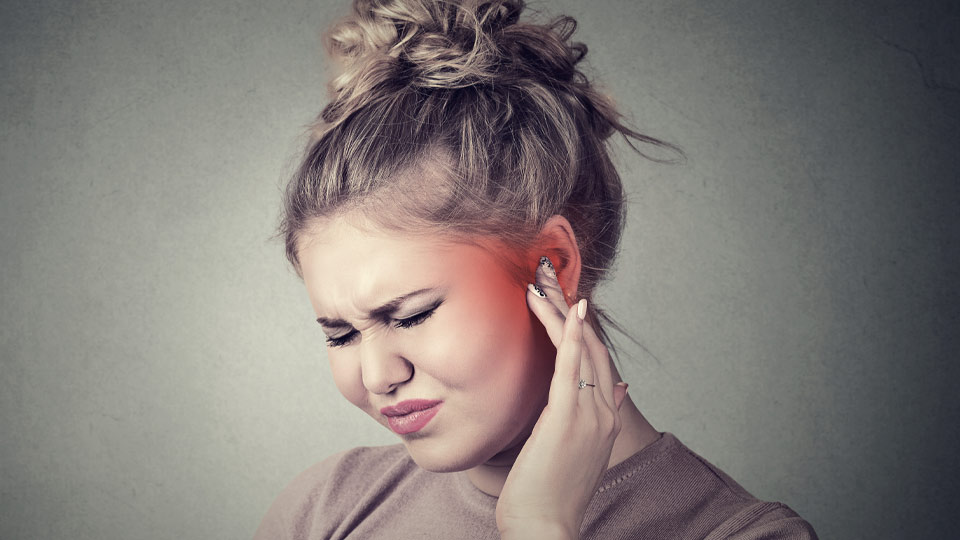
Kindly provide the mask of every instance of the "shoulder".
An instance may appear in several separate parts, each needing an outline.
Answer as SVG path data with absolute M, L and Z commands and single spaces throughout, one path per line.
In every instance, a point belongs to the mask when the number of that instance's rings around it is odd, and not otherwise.
M 785 504 L 778 502 L 761 502 L 749 506 L 740 512 L 732 516 L 715 529 L 705 540 L 717 540 L 721 539 L 744 540 L 818 540 L 816 533 L 811 525 Z
M 817 540 L 817 536 L 811 525 L 788 506 L 780 502 L 770 502 L 759 500 L 723 471 L 681 443 L 679 444 L 684 453 L 697 462 L 716 479 L 723 488 L 741 500 L 740 509 L 728 517 L 707 536 L 705 540 L 724 539 L 749 540 Z
M 633 517 L 617 525 L 632 534 L 639 533 L 648 537 L 705 538 L 712 540 L 723 538 L 735 538 L 739 540 L 782 539 L 816 539 L 812 527 L 784 504 L 777 502 L 765 502 L 755 497 L 726 473 L 690 449 L 668 431 L 659 439 L 624 462 L 608 470 L 600 489 L 595 515 L 599 518 L 609 513 L 610 509 L 617 509 Z M 597 526 L 597 530 L 608 528 L 610 524 Z
M 383 482 L 385 477 L 394 477 L 407 473 L 415 466 L 404 447 L 399 444 L 379 447 L 359 447 L 334 454 L 298 474 L 279 494 L 265 515 L 255 536 L 255 540 L 277 539 L 298 537 L 304 529 L 316 529 L 323 521 L 336 521 L 336 516 L 346 510 L 338 507 L 337 502 L 350 499 L 340 496 L 347 492 L 357 493 L 368 489 L 370 485 Z
M 697 468 L 702 468 L 704 474 L 714 478 L 719 488 L 719 492 L 728 492 L 736 502 L 724 505 L 723 515 L 729 516 L 712 530 L 705 540 L 733 539 L 740 540 L 816 540 L 817 536 L 811 525 L 785 504 L 778 502 L 770 502 L 759 500 L 723 471 L 677 440 L 678 446 L 688 458 L 699 464 Z

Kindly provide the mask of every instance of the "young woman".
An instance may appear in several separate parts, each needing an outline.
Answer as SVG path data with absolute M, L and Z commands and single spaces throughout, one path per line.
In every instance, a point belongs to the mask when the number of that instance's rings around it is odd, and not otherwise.
M 289 185 L 282 227 L 289 259 L 303 280 L 326 339 L 333 378 L 344 397 L 400 437 L 401 445 L 350 450 L 327 459 L 300 475 L 276 500 L 257 531 L 258 539 L 277 538 L 816 538 L 811 526 L 782 503 L 761 502 L 670 434 L 656 431 L 632 403 L 610 357 L 604 315 L 590 299 L 614 259 L 624 222 L 623 188 L 607 154 L 606 140 L 618 133 L 644 144 L 670 146 L 622 126 L 613 107 L 576 68 L 586 49 L 571 42 L 572 18 L 539 25 L 521 19 L 521 1 L 356 0 L 353 14 L 329 33 L 329 47 L 344 69 L 331 85 L 332 99 L 320 115 L 300 168 Z

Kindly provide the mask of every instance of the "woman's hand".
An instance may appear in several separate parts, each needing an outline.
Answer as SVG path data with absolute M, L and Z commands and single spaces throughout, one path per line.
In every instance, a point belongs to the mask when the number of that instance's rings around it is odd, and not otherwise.
M 626 384 L 613 382 L 607 349 L 582 317 L 586 310 L 586 299 L 568 308 L 551 263 L 544 257 L 537 271 L 538 287 L 528 286 L 527 304 L 542 322 L 558 351 L 547 404 L 513 465 L 501 492 L 496 511 L 497 524 L 503 538 L 578 538 L 583 516 L 608 465 L 613 445 L 620 428 L 619 408 L 626 395 Z M 580 380 L 595 386 L 579 387 Z

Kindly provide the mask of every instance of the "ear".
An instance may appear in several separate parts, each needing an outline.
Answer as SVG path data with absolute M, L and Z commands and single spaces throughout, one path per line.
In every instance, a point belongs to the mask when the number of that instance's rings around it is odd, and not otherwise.
M 533 263 L 538 264 L 540 255 L 549 257 L 554 266 L 560 285 L 564 292 L 564 299 L 570 307 L 578 300 L 577 293 L 581 270 L 581 259 L 576 237 L 569 222 L 564 216 L 557 214 L 552 216 L 546 221 L 538 234 L 535 246 L 535 253 L 531 254 L 534 259 Z

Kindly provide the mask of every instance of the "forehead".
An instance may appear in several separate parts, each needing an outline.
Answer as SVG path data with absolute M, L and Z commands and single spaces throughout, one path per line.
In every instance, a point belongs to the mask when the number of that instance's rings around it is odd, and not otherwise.
M 298 241 L 298 257 L 302 267 L 316 268 L 320 266 L 332 269 L 342 266 L 347 262 L 357 266 L 380 259 L 422 260 L 427 255 L 437 256 L 462 251 L 470 246 L 465 242 L 457 242 L 438 233 L 431 234 L 427 232 L 415 233 L 388 229 L 372 222 L 368 219 L 352 214 L 330 218 L 314 222 L 304 229 Z
M 489 272 L 494 261 L 487 251 L 476 245 L 444 237 L 438 234 L 408 234 L 384 229 L 340 217 L 315 224 L 304 231 L 298 252 L 303 278 L 315 311 L 321 315 L 351 315 L 340 310 L 369 310 L 397 296 L 422 288 L 441 287 L 479 269 Z

